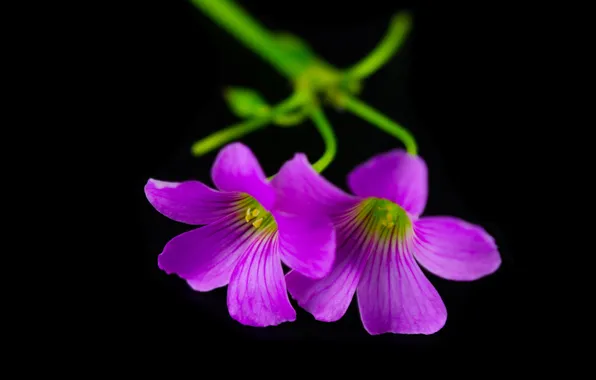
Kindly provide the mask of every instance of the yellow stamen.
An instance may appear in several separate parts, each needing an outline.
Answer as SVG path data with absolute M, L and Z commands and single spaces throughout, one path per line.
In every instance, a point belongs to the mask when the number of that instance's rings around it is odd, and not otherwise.
M 259 215 L 260 211 L 259 209 L 256 209 L 252 211 L 253 218 L 254 217 L 255 217 Z
M 251 224 L 256 228 L 257 228 L 262 224 L 263 220 L 263 218 L 260 218 L 256 220 Z
M 252 219 L 251 213 L 251 209 L 249 208 L 247 208 L 246 212 L 245 221 L 248 222 Z
M 393 217 L 394 216 L 390 213 L 387 213 L 386 215 L 386 219 L 390 222 L 392 221 Z

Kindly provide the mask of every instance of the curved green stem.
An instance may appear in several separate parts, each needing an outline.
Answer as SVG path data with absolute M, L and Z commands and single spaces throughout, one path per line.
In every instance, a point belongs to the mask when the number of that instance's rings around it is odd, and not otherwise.
M 191 151 L 194 156 L 201 156 L 225 144 L 266 126 L 269 122 L 269 118 L 259 118 L 242 122 L 232 126 L 220 130 L 194 143 L 191 148 Z
M 191 0 L 193 4 L 204 12 L 221 27 L 227 31 L 243 43 L 249 48 L 273 65 L 278 71 L 287 77 L 294 79 L 303 72 L 305 68 L 302 63 L 294 59 L 281 48 L 273 35 L 239 6 L 232 1 L 228 0 Z
M 280 115 L 274 121 L 275 124 L 280 127 L 292 127 L 300 123 L 305 120 L 308 115 L 307 111 L 308 110 L 304 109 L 297 112 Z
M 348 76 L 358 78 L 364 78 L 375 72 L 389 60 L 398 50 L 402 46 L 406 36 L 411 28 L 411 17 L 409 13 L 405 12 L 401 12 L 392 17 L 389 29 L 383 39 L 371 53 L 361 61 L 350 68 L 346 72 Z
M 308 103 L 307 101 L 309 97 L 307 92 L 301 92 L 303 96 L 304 103 L 300 105 L 303 107 L 295 111 L 283 114 L 278 114 L 273 121 L 277 126 L 282 127 L 291 127 L 296 125 L 304 121 L 308 117 L 309 117 L 313 109 L 313 107 L 317 106 L 313 103 Z
M 311 115 L 311 118 L 324 141 L 325 145 L 325 151 L 322 157 L 312 165 L 315 170 L 320 173 L 332 162 L 336 155 L 337 147 L 335 135 L 333 129 L 324 114 L 320 108 L 316 108 Z
M 272 119 L 278 115 L 302 104 L 306 98 L 305 93 L 294 93 L 294 94 L 271 109 L 271 111 L 265 116 L 244 121 L 226 128 L 219 130 L 208 136 L 194 143 L 191 148 L 191 151 L 194 156 L 201 156 L 223 145 L 264 127 L 270 123 Z
M 389 134 L 395 137 L 403 142 L 408 152 L 413 155 L 417 155 L 417 144 L 412 134 L 408 130 L 397 123 L 391 120 L 376 110 L 354 97 L 344 94 L 341 96 L 341 105 L 349 111 L 359 116 Z

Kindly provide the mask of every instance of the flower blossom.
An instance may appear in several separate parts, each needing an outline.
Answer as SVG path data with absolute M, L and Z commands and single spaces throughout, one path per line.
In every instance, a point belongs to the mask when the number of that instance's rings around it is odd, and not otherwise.
M 298 154 L 284 165 L 274 180 L 280 183 L 278 197 L 295 200 L 291 202 L 284 201 L 285 211 L 290 212 L 315 205 L 324 209 L 335 225 L 337 241 L 336 259 L 330 274 L 322 279 L 310 279 L 293 270 L 286 275 L 288 290 L 298 303 L 318 320 L 330 322 L 343 317 L 356 292 L 361 319 L 365 329 L 372 335 L 390 332 L 404 334 L 432 334 L 444 326 L 447 316 L 446 308 L 440 296 L 421 270 L 418 263 L 435 275 L 450 280 L 471 281 L 492 273 L 500 266 L 501 258 L 494 240 L 483 228 L 450 216 L 436 216 L 420 217 L 426 205 L 428 191 L 427 166 L 420 157 L 411 155 L 402 150 L 394 150 L 374 157 L 354 169 L 348 176 L 348 185 L 355 196 L 347 194 L 327 181 L 313 170 L 304 155 Z
M 303 209 L 296 212 L 277 212 L 276 207 L 276 192 L 271 182 L 267 180 L 257 160 L 249 148 L 238 142 L 226 146 L 219 153 L 212 167 L 211 176 L 217 191 L 198 181 L 166 182 L 150 179 L 145 187 L 145 195 L 155 209 L 169 218 L 182 223 L 204 226 L 179 235 L 168 242 L 158 259 L 158 266 L 168 274 L 176 274 L 183 279 L 195 290 L 205 292 L 228 284 L 227 305 L 231 317 L 243 324 L 253 326 L 267 326 L 295 320 L 296 313 L 289 301 L 281 261 L 308 278 L 321 278 L 331 270 L 335 249 L 335 233 L 329 218 L 313 209 Z

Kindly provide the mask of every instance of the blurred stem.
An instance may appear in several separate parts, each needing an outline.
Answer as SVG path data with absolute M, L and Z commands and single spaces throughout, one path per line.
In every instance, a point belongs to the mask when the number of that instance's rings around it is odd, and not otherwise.
M 252 50 L 270 63 L 282 74 L 292 79 L 298 77 L 305 69 L 304 64 L 293 59 L 280 47 L 273 35 L 248 13 L 239 6 L 230 0 L 190 0 L 194 5 L 201 10 L 216 23 Z
M 320 173 L 332 162 L 335 157 L 337 150 L 337 145 L 335 135 L 333 129 L 325 116 L 324 112 L 318 107 L 311 113 L 311 118 L 324 141 L 325 147 L 325 151 L 322 157 L 312 165 L 315 170 Z
M 347 110 L 376 126 L 380 129 L 402 141 L 409 153 L 413 155 L 417 155 L 417 144 L 412 134 L 405 128 L 382 114 L 365 103 L 356 98 L 346 94 L 341 95 L 341 105 Z
M 220 130 L 194 143 L 191 148 L 191 151 L 194 156 L 201 156 L 227 143 L 240 138 L 250 133 L 266 126 L 269 122 L 269 118 L 258 118 L 239 123 Z
M 266 126 L 278 115 L 288 111 L 302 104 L 306 99 L 304 93 L 295 93 L 290 97 L 283 101 L 273 108 L 267 115 L 253 119 L 247 120 L 217 131 L 210 135 L 194 143 L 191 148 L 191 151 L 194 156 L 201 156 L 211 151 L 220 147 L 225 144 L 238 139 L 248 134 Z
M 372 74 L 389 61 L 392 56 L 396 53 L 403 44 L 408 33 L 411 28 L 412 23 L 410 14 L 406 12 L 401 12 L 392 17 L 390 24 L 389 29 L 383 39 L 369 55 L 346 71 L 348 76 L 361 79 L 367 77 Z
M 365 58 L 344 72 L 339 72 L 322 60 L 314 59 L 312 54 L 296 40 L 290 43 L 270 32 L 232 0 L 190 0 L 194 5 L 201 10 L 216 23 L 253 51 L 271 64 L 282 74 L 293 81 L 297 92 L 292 96 L 272 109 L 267 115 L 242 122 L 218 131 L 192 145 L 192 155 L 199 156 L 205 154 L 227 143 L 266 126 L 273 121 L 281 125 L 294 125 L 300 122 L 301 118 L 309 114 L 325 143 L 325 153 L 312 167 L 318 172 L 322 172 L 333 160 L 336 154 L 337 146 L 334 132 L 323 112 L 308 95 L 323 92 L 334 95 L 336 104 L 363 118 L 387 133 L 401 140 L 410 154 L 417 155 L 417 145 L 409 131 L 358 99 L 336 88 L 339 83 L 350 83 L 369 76 L 390 60 L 402 45 L 411 27 L 411 15 L 403 11 L 392 18 L 388 31 L 377 47 Z M 314 105 L 314 109 L 308 107 L 294 114 L 285 114 L 300 105 Z

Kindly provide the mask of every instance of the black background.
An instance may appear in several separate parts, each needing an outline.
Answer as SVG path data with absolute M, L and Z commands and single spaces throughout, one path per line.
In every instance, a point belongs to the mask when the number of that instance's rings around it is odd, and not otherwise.
M 114 59 L 121 67 L 117 95 L 122 113 L 106 133 L 113 138 L 118 167 L 124 175 L 122 187 L 128 212 L 120 259 L 124 264 L 123 283 L 118 285 L 125 307 L 118 312 L 117 327 L 149 344 L 206 341 L 218 342 L 248 340 L 376 343 L 409 349 L 445 349 L 455 347 L 495 349 L 505 343 L 511 350 L 523 340 L 525 298 L 521 270 L 535 252 L 521 250 L 524 221 L 519 216 L 526 189 L 516 180 L 525 165 L 523 140 L 509 138 L 528 126 L 511 116 L 518 107 L 512 88 L 516 41 L 503 25 L 516 23 L 504 10 L 484 6 L 422 5 L 405 2 L 370 1 L 364 2 L 280 1 L 238 1 L 241 5 L 270 29 L 290 31 L 308 41 L 317 53 L 338 68 L 348 66 L 367 54 L 383 36 L 392 13 L 403 8 L 413 12 L 414 28 L 406 44 L 386 66 L 365 81 L 362 99 L 411 130 L 417 139 L 420 154 L 429 165 L 430 193 L 425 215 L 453 215 L 483 226 L 496 238 L 504 262 L 497 273 L 475 282 L 463 283 L 446 281 L 428 274 L 448 308 L 448 322 L 442 330 L 431 336 L 386 335 L 370 337 L 362 327 L 354 299 L 345 317 L 335 323 L 318 322 L 293 302 L 298 312 L 297 321 L 266 329 L 243 327 L 228 316 L 225 300 L 226 287 L 207 293 L 194 292 L 181 280 L 157 269 L 157 257 L 168 240 L 191 227 L 168 220 L 154 210 L 144 198 L 143 187 L 148 178 L 176 181 L 195 179 L 210 183 L 209 171 L 216 152 L 194 159 L 188 150 L 194 141 L 237 120 L 227 108 L 221 95 L 223 87 L 232 85 L 256 88 L 273 104 L 285 98 L 291 91 L 290 84 L 257 56 L 183 0 L 143 2 L 127 20 L 128 34 L 122 37 L 123 51 Z M 330 180 L 345 189 L 345 176 L 352 167 L 373 155 L 400 146 L 398 142 L 355 116 L 327 108 L 326 112 L 337 134 L 339 151 L 336 159 L 324 174 Z M 308 122 L 294 128 L 267 128 L 242 139 L 254 151 L 268 175 L 274 174 L 281 164 L 299 150 L 315 161 L 323 152 L 323 144 L 314 127 Z

